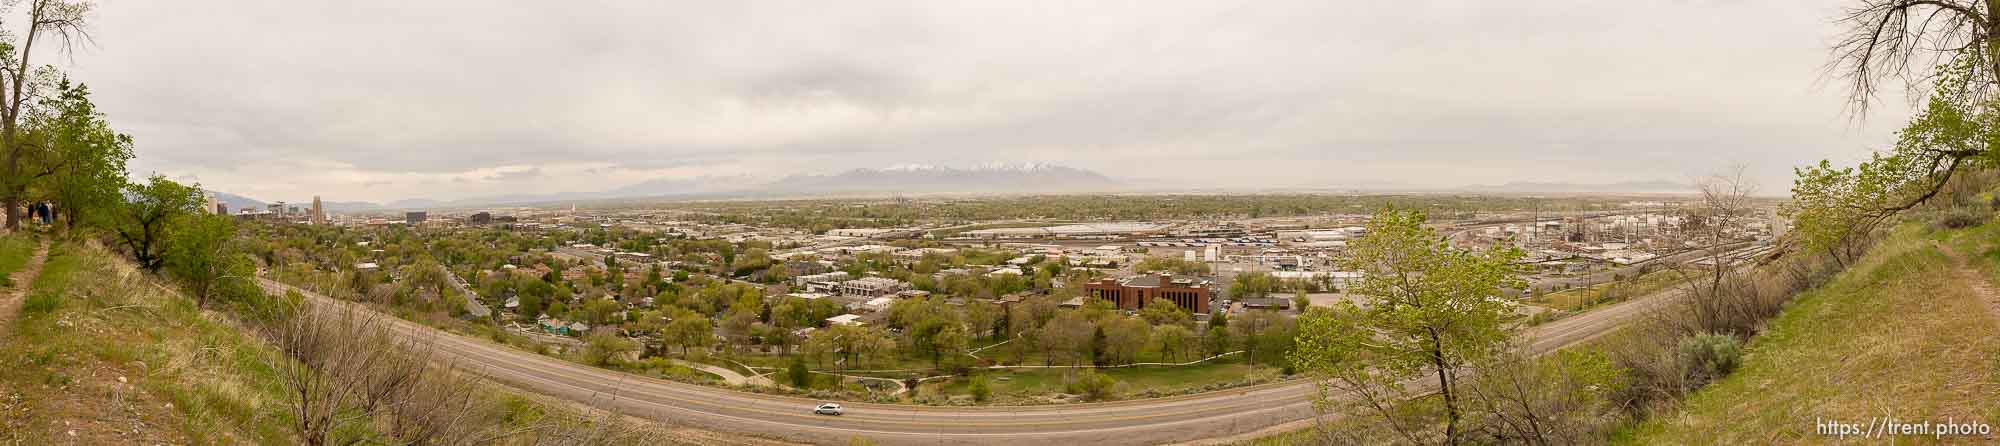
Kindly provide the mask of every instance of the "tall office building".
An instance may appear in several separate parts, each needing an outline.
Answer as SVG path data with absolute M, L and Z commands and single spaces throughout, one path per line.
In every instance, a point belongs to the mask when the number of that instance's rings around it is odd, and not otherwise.
M 321 199 L 319 196 L 315 195 L 312 200 L 310 222 L 314 225 L 322 225 L 326 223 L 325 216 L 322 206 Z

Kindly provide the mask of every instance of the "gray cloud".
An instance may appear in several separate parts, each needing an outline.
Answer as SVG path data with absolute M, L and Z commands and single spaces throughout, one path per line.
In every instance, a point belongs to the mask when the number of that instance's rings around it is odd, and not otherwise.
M 566 2 L 495 6 L 481 1 L 233 2 L 115 2 L 98 8 L 97 47 L 79 51 L 69 69 L 92 86 L 113 123 L 139 140 L 136 169 L 202 176 L 215 188 L 282 199 L 317 194 L 340 200 L 400 198 L 418 183 L 435 199 L 491 194 L 496 186 L 554 191 L 606 189 L 647 178 L 787 174 L 911 162 L 937 164 L 1039 160 L 1095 169 L 1114 176 L 1159 177 L 1158 168 L 1176 169 L 1188 186 L 1315 185 L 1376 181 L 1439 186 L 1524 180 L 1680 179 L 1735 163 L 1749 164 L 1770 189 L 1784 190 L 1791 166 L 1823 158 L 1851 160 L 1883 142 L 1902 117 L 1889 112 L 1857 125 L 1840 114 L 1838 89 L 1814 87 L 1836 5 L 1806 0 L 1727 2 L 1628 2 L 1611 9 L 1598 2 L 1091 2 L 843 2 L 841 7 L 782 2 Z

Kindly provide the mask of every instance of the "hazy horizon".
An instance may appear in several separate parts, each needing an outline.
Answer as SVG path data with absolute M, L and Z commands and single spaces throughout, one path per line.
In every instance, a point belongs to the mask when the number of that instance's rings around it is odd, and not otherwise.
M 1887 142 L 1909 108 L 1896 96 L 1863 122 L 1841 114 L 1842 90 L 1818 84 L 1835 5 L 1804 1 L 1651 4 L 1606 8 L 1560 2 L 1498 5 L 1433 2 L 1345 5 L 1310 2 L 1087 4 L 865 2 L 804 14 L 792 3 L 537 4 L 492 9 L 473 2 L 284 4 L 201 2 L 106 4 L 97 8 L 95 42 L 62 62 L 138 145 L 133 174 L 159 173 L 256 198 L 387 202 L 410 197 L 447 200 L 510 194 L 604 191 L 651 179 L 745 176 L 766 179 L 913 163 L 962 167 L 985 162 L 1049 162 L 1128 180 L 1173 182 L 1188 189 L 1320 188 L 1372 184 L 1443 188 L 1522 181 L 1585 183 L 1676 181 L 1745 164 L 1765 195 L 1787 191 L 1792 168 L 1826 158 L 1850 162 Z

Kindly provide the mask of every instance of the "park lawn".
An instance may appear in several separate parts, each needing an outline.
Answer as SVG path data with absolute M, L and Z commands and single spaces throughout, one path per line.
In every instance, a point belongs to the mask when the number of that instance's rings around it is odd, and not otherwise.
M 1233 357 L 1196 365 L 1184 366 L 1146 366 L 1097 370 L 1117 381 L 1114 400 L 1176 395 L 1263 382 L 1278 378 L 1279 372 L 1277 368 L 1262 364 L 1254 366 Z M 980 371 L 974 376 L 985 377 L 997 403 L 1018 404 L 1058 393 L 1065 393 L 1069 377 L 1083 369 L 1007 369 Z M 943 382 L 926 383 L 918 392 L 936 395 L 968 395 L 971 379 L 954 378 Z
M 807 355 L 795 351 L 792 355 L 783 355 L 772 353 L 757 353 L 713 354 L 696 361 L 730 368 L 742 372 L 744 368 L 736 362 L 753 367 L 782 369 L 790 366 L 795 359 L 803 359 L 810 370 L 834 373 L 847 373 L 835 367 L 831 358 L 822 363 Z M 903 357 L 899 355 L 879 355 L 866 359 L 857 358 L 855 364 L 843 368 L 849 370 L 914 370 L 931 371 L 933 362 L 927 358 Z M 857 375 L 891 377 L 895 375 L 929 375 L 923 372 L 898 374 L 890 373 L 851 373 Z
M 1692 395 L 1677 412 L 1655 416 L 1614 438 L 1620 444 L 1789 444 L 1833 441 L 1816 432 L 1816 420 L 1830 419 L 1865 424 L 1873 417 L 1889 416 L 1903 422 L 1942 422 L 1946 419 L 2000 421 L 2000 352 L 2000 324 L 1973 287 L 1953 270 L 1955 262 L 1931 244 L 1934 238 L 1953 239 L 1966 246 L 1974 243 L 1951 235 L 1926 239 L 1904 228 L 1831 283 L 1800 295 L 1764 332 L 1749 343 L 1740 370 Z M 1960 437 L 1977 442 L 1993 442 L 1995 437 Z M 1907 437 L 1893 440 L 1929 442 L 1931 438 Z M 1990 226 L 1971 233 L 1991 233 Z

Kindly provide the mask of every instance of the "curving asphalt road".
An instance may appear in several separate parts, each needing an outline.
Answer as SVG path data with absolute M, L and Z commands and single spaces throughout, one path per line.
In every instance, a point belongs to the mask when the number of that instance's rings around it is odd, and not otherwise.
M 814 415 L 809 410 L 821 401 L 735 391 L 642 377 L 576 364 L 384 316 L 396 331 L 434 343 L 436 350 L 495 380 L 533 392 L 569 399 L 631 415 L 718 430 L 813 443 L 842 444 L 861 436 L 882 444 L 1051 444 L 1160 444 L 1244 434 L 1313 417 L 1312 385 L 1304 381 L 1289 381 L 1186 396 L 1103 403 L 1013 407 L 938 407 L 845 403 L 847 414 L 839 417 Z M 1606 333 L 1661 302 L 1657 294 L 1613 305 L 1526 330 L 1531 350 L 1540 353 L 1581 342 Z M 349 304 L 262 278 L 259 282 L 269 290 L 294 289 L 320 303 Z

